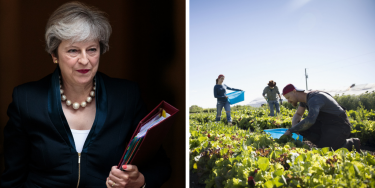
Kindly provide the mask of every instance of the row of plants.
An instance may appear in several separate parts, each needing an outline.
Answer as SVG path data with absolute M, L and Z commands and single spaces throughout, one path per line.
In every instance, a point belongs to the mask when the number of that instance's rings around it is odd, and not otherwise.
M 216 113 L 216 108 L 204 108 L 200 107 L 197 105 L 192 105 L 189 109 L 189 113 Z M 235 111 L 239 110 L 250 109 L 257 109 L 257 107 L 253 107 L 248 105 L 233 105 L 232 107 L 231 105 L 231 110 Z
M 199 182 L 206 185 L 206 188 L 217 187 L 215 188 L 244 187 L 265 187 L 269 188 L 274 187 L 375 187 L 375 156 L 366 152 L 362 153 L 350 152 L 345 148 L 333 151 L 328 148 L 316 149 L 318 148 L 310 148 L 305 144 L 290 137 L 284 136 L 279 139 L 273 139 L 268 135 L 258 130 L 252 132 L 250 128 L 246 130 L 235 126 L 229 126 L 223 122 L 216 123 L 213 121 L 207 121 L 195 114 L 191 114 L 189 119 L 190 123 L 189 130 L 189 160 L 190 170 L 199 177 Z M 256 119 L 261 112 L 246 112 L 248 116 L 254 115 Z
M 357 110 L 358 108 L 365 107 L 363 108 L 369 111 L 375 110 L 375 91 L 368 92 L 368 91 L 364 93 L 359 95 L 346 95 L 344 94 L 340 95 L 338 94 L 332 97 L 340 104 L 340 105 L 345 107 L 348 110 Z M 216 114 L 216 108 L 205 108 L 205 109 L 196 105 L 192 105 L 189 109 L 190 114 L 191 113 L 202 113 L 200 112 L 208 113 L 215 112 Z M 230 108 L 232 108 L 232 110 L 240 110 L 246 108 L 254 108 L 247 105 L 236 105 Z M 289 103 L 285 101 L 279 106 L 283 106 L 288 109 L 296 109 L 296 107 L 294 107 Z
M 295 113 L 296 109 L 288 109 L 282 106 L 280 108 L 280 115 L 273 117 L 268 116 L 270 110 L 266 107 L 260 108 L 244 108 L 240 110 L 231 111 L 232 123 L 242 129 L 249 129 L 253 131 L 260 131 L 265 129 L 284 128 L 290 128 L 292 125 L 292 118 Z M 355 110 L 351 110 L 347 111 L 348 116 L 349 120 L 353 127 L 352 133 L 352 137 L 356 137 L 360 139 L 363 145 L 368 145 L 375 146 L 375 111 L 367 111 L 362 104 Z M 216 117 L 216 113 L 199 113 L 195 114 L 190 114 L 190 120 L 196 120 L 198 123 L 203 124 L 213 122 L 215 122 Z M 221 120 L 224 124 L 228 123 L 223 112 Z M 308 114 L 307 109 L 302 117 L 305 118 Z

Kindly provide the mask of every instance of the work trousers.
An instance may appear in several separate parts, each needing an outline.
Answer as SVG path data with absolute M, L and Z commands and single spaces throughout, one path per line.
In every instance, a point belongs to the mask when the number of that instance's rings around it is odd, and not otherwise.
M 280 114 L 280 109 L 279 102 L 276 100 L 270 100 L 269 102 L 268 100 L 269 108 L 270 108 L 270 112 L 269 116 L 274 116 L 274 107 L 275 105 L 276 112 L 276 116 L 279 112 Z
M 223 106 L 226 112 L 226 116 L 228 123 L 232 122 L 232 120 L 230 112 L 230 103 L 227 101 L 218 101 L 217 104 L 217 113 L 216 120 L 217 122 L 220 121 L 222 110 L 223 108 Z
M 315 144 L 318 148 L 329 147 L 335 150 L 339 149 L 341 147 L 346 143 L 346 139 L 349 138 L 352 128 L 346 113 L 345 112 L 339 115 L 336 115 L 323 112 L 320 111 L 315 123 L 308 129 L 304 131 L 299 132 L 303 137 Z

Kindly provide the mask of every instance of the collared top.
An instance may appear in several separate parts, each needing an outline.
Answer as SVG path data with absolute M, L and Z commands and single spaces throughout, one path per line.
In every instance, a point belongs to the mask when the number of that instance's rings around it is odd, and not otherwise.
M 268 101 L 272 101 L 277 100 L 276 95 L 276 94 L 280 94 L 277 86 L 274 86 L 273 90 L 272 88 L 271 90 L 270 86 L 266 86 L 263 91 L 263 95 L 262 93 L 263 97 L 266 93 L 267 95 L 267 97 Z

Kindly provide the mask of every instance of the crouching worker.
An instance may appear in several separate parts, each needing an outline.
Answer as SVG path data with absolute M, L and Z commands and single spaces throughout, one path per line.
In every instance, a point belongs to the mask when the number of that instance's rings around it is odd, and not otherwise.
M 295 107 L 297 106 L 297 102 L 299 102 L 298 108 L 292 120 L 292 127 L 285 132 L 284 135 L 292 135 L 292 133 L 299 133 L 308 140 L 315 144 L 318 148 L 329 147 L 335 150 L 343 147 L 351 151 L 354 145 L 355 149 L 360 153 L 360 140 L 357 138 L 349 138 L 351 131 L 351 126 L 348 117 L 344 108 L 338 104 L 336 100 L 328 93 L 320 91 L 316 91 L 304 92 L 304 90 L 298 89 L 291 84 L 289 84 L 283 88 L 283 95 L 287 101 Z M 308 116 L 301 121 L 302 115 L 304 114 L 306 107 L 308 110 Z

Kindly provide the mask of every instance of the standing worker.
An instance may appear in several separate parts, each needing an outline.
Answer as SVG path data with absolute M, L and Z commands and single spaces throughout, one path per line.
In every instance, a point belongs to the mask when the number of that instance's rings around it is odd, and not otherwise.
M 304 92 L 304 90 L 298 89 L 291 84 L 289 84 L 283 88 L 283 96 L 295 107 L 297 107 L 297 102 L 299 102 L 298 108 L 292 120 L 292 127 L 287 130 L 284 135 L 291 135 L 291 133 L 298 133 L 305 137 L 308 140 L 315 144 L 318 148 L 329 147 L 335 150 L 342 147 L 352 150 L 353 144 L 358 153 L 360 150 L 360 140 L 357 138 L 349 138 L 351 131 L 351 126 L 345 109 L 337 103 L 337 101 L 328 93 L 320 91 L 316 91 Z M 301 121 L 301 118 L 306 108 L 308 109 L 308 116 Z
M 276 82 L 275 82 L 272 80 L 270 80 L 267 87 L 264 88 L 262 96 L 265 98 L 269 105 L 270 109 L 270 116 L 274 116 L 274 106 L 275 104 L 276 112 L 276 116 L 279 112 L 280 114 L 280 108 L 278 100 L 277 102 L 276 94 L 280 95 L 279 96 L 280 103 L 282 103 L 281 96 L 279 92 L 277 85 L 276 87 Z M 267 94 L 267 96 L 264 95 Z
M 226 116 L 229 125 L 232 125 L 232 121 L 230 113 L 230 104 L 228 100 L 228 96 L 226 96 L 226 89 L 237 91 L 241 91 L 243 90 L 228 87 L 228 86 L 222 84 L 224 80 L 224 75 L 220 74 L 216 80 L 216 84 L 214 87 L 214 97 L 217 98 L 217 111 L 216 122 L 220 121 L 220 119 L 223 106 L 224 107 L 227 117 Z

